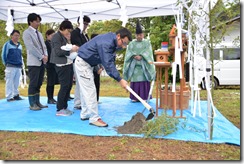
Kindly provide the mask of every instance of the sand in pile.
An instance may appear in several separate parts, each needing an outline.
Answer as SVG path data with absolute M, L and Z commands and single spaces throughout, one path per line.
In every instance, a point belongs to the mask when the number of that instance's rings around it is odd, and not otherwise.
M 117 128 L 118 133 L 125 134 L 136 134 L 143 126 L 146 122 L 145 119 L 146 119 L 144 115 L 142 113 L 138 112 L 137 111 L 136 115 L 133 116 L 132 119 L 124 123 L 124 125 Z

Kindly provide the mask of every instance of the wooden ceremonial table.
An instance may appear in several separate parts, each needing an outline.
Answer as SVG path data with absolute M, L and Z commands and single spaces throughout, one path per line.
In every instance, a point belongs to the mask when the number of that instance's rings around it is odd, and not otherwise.
M 156 62 L 151 62 L 151 64 L 154 64 L 156 69 L 156 118 L 158 115 L 158 109 L 164 109 L 166 114 L 166 109 L 172 109 L 172 117 L 177 117 L 176 114 L 176 109 L 180 109 L 181 110 L 179 118 L 184 118 L 183 115 L 183 109 L 187 109 L 188 107 L 189 96 L 189 92 L 187 88 L 185 86 L 185 82 L 183 77 L 180 81 L 180 88 L 176 88 L 175 92 L 171 92 L 173 91 L 169 90 L 173 88 L 168 89 L 168 79 L 169 81 L 168 72 L 169 68 L 171 68 L 171 64 L 168 60 L 168 55 L 171 54 L 167 51 L 155 51 L 156 58 Z M 162 85 L 164 82 L 164 89 L 162 89 Z M 182 66 L 184 66 L 184 63 L 182 63 Z M 184 68 L 181 69 L 184 71 Z
M 160 106 L 161 88 L 162 90 L 161 86 L 163 81 L 162 79 L 163 71 L 164 68 L 164 83 L 165 87 L 164 92 L 165 93 L 164 104 L 167 104 L 168 100 L 168 70 L 171 66 L 171 64 L 172 63 L 168 62 L 168 55 L 171 54 L 167 51 L 155 51 L 156 58 L 156 62 L 152 62 L 151 64 L 154 64 L 156 69 L 156 116 L 158 116 L 158 109 L 159 109 L 161 105 Z

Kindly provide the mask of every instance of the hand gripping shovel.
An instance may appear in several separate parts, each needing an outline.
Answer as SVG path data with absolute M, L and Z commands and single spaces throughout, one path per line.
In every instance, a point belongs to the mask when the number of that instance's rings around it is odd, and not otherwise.
M 126 89 L 136 97 L 149 111 L 151 113 L 147 116 L 146 121 L 149 120 L 150 120 L 155 116 L 155 112 L 153 108 L 145 101 L 138 95 L 128 86 L 126 86 Z

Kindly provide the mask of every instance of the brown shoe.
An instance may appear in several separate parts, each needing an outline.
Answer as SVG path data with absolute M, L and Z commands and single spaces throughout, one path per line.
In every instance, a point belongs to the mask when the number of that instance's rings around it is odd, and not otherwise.
M 94 125 L 100 127 L 106 127 L 109 125 L 107 124 L 101 120 L 101 119 L 100 117 L 97 121 L 90 123 L 90 125 Z

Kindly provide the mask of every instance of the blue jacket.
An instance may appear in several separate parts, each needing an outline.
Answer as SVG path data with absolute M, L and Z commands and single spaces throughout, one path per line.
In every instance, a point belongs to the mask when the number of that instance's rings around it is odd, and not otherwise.
M 116 55 L 115 52 L 118 48 L 117 47 L 117 43 L 116 34 L 110 32 L 105 34 L 101 34 L 95 37 L 81 46 L 78 51 L 78 56 L 82 58 L 85 61 L 92 66 L 95 66 L 99 64 L 102 64 L 108 75 L 118 81 L 122 79 L 117 69 L 116 70 L 115 59 Z
M 9 41 L 5 43 L 2 49 L 2 60 L 3 64 L 7 66 L 22 67 L 22 47 L 20 43 L 19 42 L 17 46 L 11 41 L 13 40 L 9 40 Z

